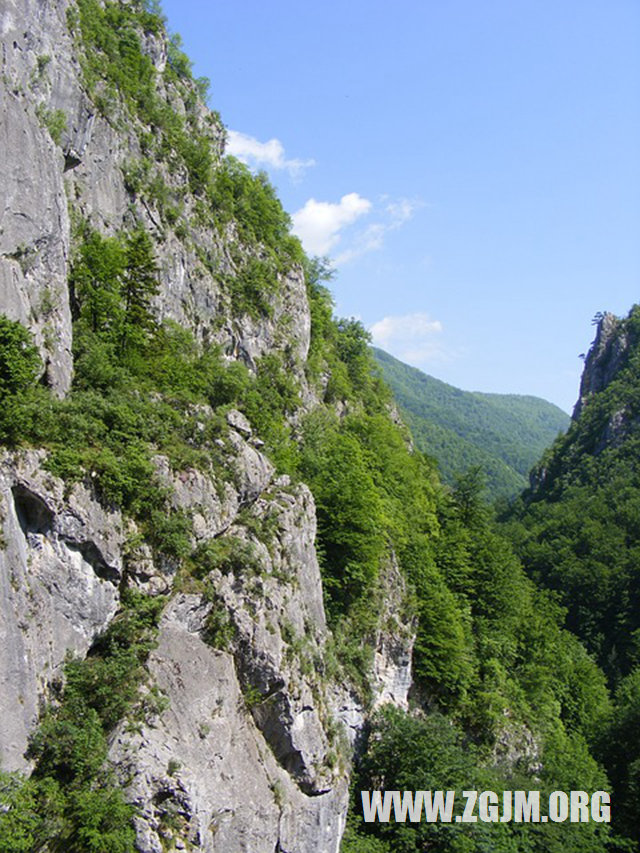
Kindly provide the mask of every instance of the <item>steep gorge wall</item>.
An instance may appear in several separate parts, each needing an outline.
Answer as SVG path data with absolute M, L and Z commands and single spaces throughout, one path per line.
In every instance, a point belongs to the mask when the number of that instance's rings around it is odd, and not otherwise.
M 193 547 L 226 536 L 249 545 L 254 556 L 241 572 L 214 571 L 215 604 L 196 590 L 174 590 L 175 567 L 159 562 L 145 543 L 132 550 L 137 532 L 135 522 L 101 503 L 89 480 L 71 486 L 45 470 L 45 450 L 5 451 L 0 458 L 0 640 L 4 651 L 0 663 L 0 759 L 4 770 L 31 768 L 24 751 L 45 704 L 58 696 L 66 655 L 84 657 L 117 613 L 125 586 L 168 597 L 155 649 L 149 658 L 146 690 L 157 689 L 168 702 L 145 713 L 133 728 L 124 721 L 112 735 L 110 754 L 130 800 L 140 809 L 136 822 L 139 850 L 154 852 L 191 843 L 206 851 L 337 851 L 344 826 L 351 748 L 364 724 L 365 708 L 338 676 L 325 672 L 324 653 L 330 638 L 324 611 L 321 577 L 315 550 L 316 514 L 310 490 L 278 476 L 242 414 L 229 411 L 221 479 L 194 469 L 174 473 L 166 457 L 155 457 L 158 478 L 170 492 L 172 505 L 193 519 Z M 170 225 L 160 203 L 132 182 L 131 173 L 144 157 L 140 137 L 150 129 L 115 103 L 109 116 L 97 107 L 83 80 L 82 55 L 67 22 L 76 5 L 62 0 L 5 0 L 1 13 L 0 143 L 5 164 L 0 177 L 0 311 L 31 329 L 45 365 L 44 380 L 59 397 L 69 392 L 72 380 L 73 295 L 68 286 L 77 223 L 83 221 L 107 236 L 140 224 L 153 236 L 160 286 L 154 305 L 159 320 L 171 319 L 191 331 L 200 343 L 220 345 L 227 360 L 240 360 L 252 371 L 264 354 L 280 353 L 301 386 L 301 407 L 311 408 L 316 401 L 304 373 L 311 327 L 303 270 L 296 264 L 281 272 L 266 312 L 236 311 L 226 283 L 247 260 L 247 251 L 233 222 L 220 229 L 197 219 L 198 200 L 189 190 L 186 168 L 155 162 L 156 178 L 180 199 L 182 231 Z M 411 680 L 411 625 L 401 641 L 380 632 L 374 679 L 374 696 L 404 705 Z M 157 95 L 197 126 L 220 161 L 225 133 L 217 118 L 158 76 Z M 215 606 L 225 613 L 232 630 L 225 650 L 207 643 L 208 618 Z M 143 48 L 159 73 L 167 66 L 165 36 L 142 33 Z
M 71 350 L 71 318 L 67 281 L 70 246 L 70 228 L 64 181 L 64 153 L 54 142 L 38 114 L 63 100 L 77 78 L 72 59 L 71 40 L 65 24 L 64 4 L 9 1 L 3 4 L 1 23 L 2 37 L 0 103 L 0 128 L 3 163 L 0 192 L 2 208 L 0 212 L 0 303 L 4 313 L 28 326 L 33 332 L 47 364 L 47 381 L 61 395 L 69 389 L 72 375 Z M 57 56 L 40 74 L 37 58 Z
M 139 135 L 153 130 L 114 103 L 107 118 L 86 93 L 76 39 L 68 27 L 68 13 L 76 7 L 70 2 L 7 2 L 2 12 L 2 84 L 0 88 L 0 128 L 4 158 L 1 189 L 4 207 L 0 215 L 0 301 L 6 314 L 31 328 L 47 365 L 47 380 L 59 395 L 68 392 L 72 378 L 70 296 L 67 285 L 71 255 L 71 213 L 107 235 L 141 222 L 154 238 L 161 287 L 155 305 L 160 319 L 170 319 L 190 329 L 199 340 L 220 343 L 230 358 L 240 358 L 253 367 L 262 354 L 287 347 L 301 366 L 309 349 L 310 320 L 302 271 L 296 267 L 283 274 L 268 317 L 233 312 L 220 280 L 236 271 L 241 249 L 232 223 L 222 235 L 215 227 L 198 224 L 193 214 L 198 202 L 189 191 L 186 167 L 156 162 L 154 177 L 182 198 L 184 221 L 190 221 L 188 239 L 166 226 L 156 200 L 129 188 L 131 170 L 144 158 Z M 180 92 L 158 78 L 156 94 L 180 116 L 188 114 L 219 160 L 224 147 L 224 130 L 218 119 L 199 103 L 186 107 Z M 167 46 L 163 35 L 143 34 L 143 49 L 159 74 L 167 65 Z

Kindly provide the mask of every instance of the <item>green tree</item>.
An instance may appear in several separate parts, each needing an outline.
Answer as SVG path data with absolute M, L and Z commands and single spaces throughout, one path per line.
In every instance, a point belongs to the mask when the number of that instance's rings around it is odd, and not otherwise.
M 27 329 L 19 323 L 11 320 L 4 315 L 0 315 L 0 402 L 4 402 L 7 397 L 13 396 L 25 391 L 33 386 L 41 368 L 41 361 L 37 350 Z
M 640 731 L 640 667 L 636 667 L 621 683 L 616 693 L 614 714 L 611 725 L 602 738 L 601 751 L 608 766 L 613 788 L 613 800 L 617 804 L 616 815 L 616 828 L 635 839 L 640 844 L 640 744 L 637 736 Z
M 5 315 L 0 315 L 0 442 L 15 444 L 23 440 L 28 431 L 31 418 L 28 404 L 33 403 L 36 381 L 42 367 L 40 357 L 29 332 L 20 323 L 10 320 Z
M 90 231 L 81 244 L 71 271 L 70 282 L 76 311 L 92 332 L 106 336 L 111 332 L 119 333 L 122 321 L 121 289 L 123 282 L 127 261 L 125 251 L 120 240 L 114 237 L 103 237 L 98 231 Z
M 123 352 L 142 349 L 150 339 L 157 325 L 152 309 L 152 302 L 159 290 L 158 269 L 154 258 L 152 241 L 148 233 L 141 228 L 130 234 L 125 245 L 126 263 L 121 289 L 124 305 L 124 319 L 121 346 Z

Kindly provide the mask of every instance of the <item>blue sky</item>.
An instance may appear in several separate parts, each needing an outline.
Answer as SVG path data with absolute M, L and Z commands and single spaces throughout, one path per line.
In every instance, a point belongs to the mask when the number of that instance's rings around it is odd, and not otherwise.
M 373 333 L 375 343 L 430 374 L 465 389 L 538 395 L 570 410 L 577 397 L 581 360 L 594 333 L 589 322 L 597 310 L 625 314 L 640 294 L 640 3 L 635 0 L 373 0 L 314 3 L 285 0 L 162 0 L 170 31 L 180 33 L 196 74 L 211 79 L 210 105 L 219 111 L 229 132 L 229 149 L 251 166 L 268 172 L 309 253 L 330 255 L 338 271 L 332 285 L 338 315 L 358 317 Z

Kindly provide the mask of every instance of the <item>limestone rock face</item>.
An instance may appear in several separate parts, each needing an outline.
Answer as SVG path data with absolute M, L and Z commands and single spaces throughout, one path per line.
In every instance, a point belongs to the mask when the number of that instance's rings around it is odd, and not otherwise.
M 281 665 L 280 712 L 266 716 L 272 724 L 268 728 L 259 712 L 261 705 L 240 686 L 236 654 L 212 648 L 202 638 L 211 606 L 193 594 L 176 597 L 163 616 L 158 646 L 148 662 L 153 681 L 170 699 L 169 707 L 137 734 L 128 734 L 124 727 L 115 734 L 110 753 L 127 784 L 128 797 L 141 809 L 137 824 L 139 850 L 160 853 L 169 840 L 178 849 L 190 842 L 204 851 L 290 851 L 294 853 L 337 853 L 347 808 L 347 781 L 343 773 L 325 781 L 324 790 L 304 791 L 295 774 L 285 767 L 273 736 L 275 730 L 282 742 L 297 746 L 299 767 L 325 742 L 321 725 L 309 723 L 315 709 L 301 707 L 296 715 L 287 690 L 296 667 Z
M 281 483 L 255 503 L 245 528 L 235 524 L 229 532 L 252 543 L 256 561 L 239 574 L 215 572 L 210 576 L 219 606 L 227 609 L 233 624 L 234 635 L 229 644 L 235 659 L 241 682 L 254 696 L 253 716 L 277 759 L 307 794 L 318 794 L 330 788 L 332 773 L 326 760 L 330 748 L 324 728 L 330 719 L 322 717 L 326 704 L 320 669 L 326 633 L 320 574 L 314 547 L 315 529 L 315 509 L 310 492 L 302 486 L 291 491 Z M 262 525 L 261 540 L 255 539 L 250 531 L 257 525 Z
M 122 570 L 122 526 L 119 514 L 107 512 L 84 487 L 77 485 L 67 497 L 63 482 L 42 470 L 43 452 L 4 453 L 0 458 L 0 519 L 2 527 L 0 543 L 0 701 L 0 759 L 5 769 L 21 769 L 26 766 L 23 754 L 52 681 L 61 677 L 61 665 L 68 651 L 84 657 L 96 635 L 105 629 L 117 609 L 119 599 L 118 584 Z
M 196 578 L 140 540 L 145 520 L 125 518 L 99 501 L 88 477 L 72 486 L 46 472 L 46 451 L 0 452 L 0 761 L 4 770 L 29 769 L 24 750 L 55 685 L 61 684 L 66 654 L 85 656 L 119 610 L 121 589 L 131 586 L 167 600 L 156 648 L 148 660 L 149 684 L 165 695 L 167 706 L 132 726 L 125 720 L 113 733 L 110 754 L 129 799 L 139 807 L 137 847 L 143 853 L 197 845 L 204 851 L 267 853 L 337 853 L 345 823 L 350 759 L 369 710 L 327 667 L 325 651 L 332 638 L 325 617 L 320 569 L 315 548 L 316 514 L 310 489 L 279 476 L 242 412 L 227 411 L 207 470 L 173 470 L 166 455 L 153 456 L 156 478 L 167 493 L 169 506 L 191 518 L 193 549 L 235 554 Z M 318 402 L 304 375 L 311 325 L 303 269 L 297 265 L 279 273 L 260 312 L 235 304 L 233 284 L 247 259 L 263 261 L 260 248 L 244 246 L 233 221 L 222 227 L 199 215 L 203 201 L 190 192 L 186 167 L 154 159 L 152 179 L 182 203 L 179 229 L 159 200 L 135 179 L 144 157 L 142 138 L 154 131 L 116 101 L 106 110 L 82 80 L 82 51 L 68 21 L 72 0 L 4 0 L 0 7 L 0 312 L 30 328 L 42 356 L 45 380 L 59 397 L 71 389 L 74 297 L 68 283 L 81 222 L 109 237 L 141 224 L 152 236 L 160 286 L 153 307 L 159 321 L 172 320 L 189 330 L 202 347 L 217 345 L 226 361 L 238 360 L 255 373 L 263 356 L 275 356 L 298 381 L 301 403 L 291 422 Z M 403 596 L 402 581 L 392 565 L 377 647 L 373 689 L 375 699 L 405 706 L 411 675 L 412 626 L 395 638 L 393 609 Z M 155 93 L 208 137 L 214 168 L 221 168 L 226 132 L 217 117 L 184 95 L 186 90 L 158 77 Z M 160 72 L 168 63 L 165 37 L 139 33 L 143 49 Z M 212 408 L 201 406 L 203 423 L 215 416 Z
M 381 579 L 383 590 L 380 598 L 385 604 L 381 615 L 374 658 L 373 683 L 375 695 L 374 708 L 386 703 L 391 703 L 405 710 L 408 710 L 408 696 L 412 681 L 411 667 L 416 625 L 411 618 L 404 622 L 400 616 L 403 610 L 407 593 L 406 582 L 395 559 L 393 553 L 390 560 L 384 568 Z
M 603 391 L 616 379 L 621 371 L 627 366 L 630 354 L 637 347 L 638 339 L 633 326 L 627 318 L 619 318 L 610 313 L 604 313 L 599 318 L 595 338 L 587 355 L 581 381 L 579 398 L 574 408 L 573 419 L 578 419 L 591 398 Z M 597 455 L 607 448 L 619 446 L 623 443 L 631 432 L 640 428 L 640 417 L 635 406 L 630 404 L 612 407 L 593 447 L 593 453 Z
M 253 371 L 263 354 L 286 351 L 300 379 L 310 340 L 310 316 L 302 270 L 297 268 L 279 276 L 278 288 L 271 301 L 270 311 L 257 317 L 231 311 L 223 280 L 237 275 L 237 236 L 232 227 L 223 235 L 215 228 L 191 224 L 187 240 L 168 226 L 156 201 L 132 184 L 131 174 L 143 155 L 138 135 L 151 129 L 117 111 L 110 120 L 100 112 L 85 91 L 76 47 L 67 23 L 68 1 L 7 0 L 0 10 L 1 51 L 0 100 L 0 147 L 3 152 L 3 168 L 0 174 L 0 311 L 30 329 L 40 350 L 48 382 L 59 396 L 68 392 L 72 377 L 72 333 L 70 295 L 67 286 L 72 249 L 69 210 L 102 233 L 112 235 L 138 221 L 154 236 L 160 286 L 154 309 L 161 320 L 170 319 L 191 330 L 199 341 L 219 344 L 229 360 L 240 359 Z M 225 136 L 223 126 L 201 105 L 196 108 L 196 119 L 218 158 L 222 156 Z M 189 180 L 183 169 L 172 170 L 157 162 L 153 178 L 182 195 Z M 166 42 L 160 37 L 144 33 L 143 47 L 159 71 L 166 65 Z M 158 92 L 183 116 L 186 110 L 180 95 L 158 80 Z M 195 222 L 195 199 L 187 194 L 184 200 L 184 219 Z
M 580 388 L 579 398 L 574 408 L 573 419 L 577 419 L 589 397 L 603 390 L 617 374 L 624 364 L 629 351 L 631 341 L 622 321 L 613 314 L 606 312 L 601 317 L 597 325 L 596 336 L 586 357 Z
M 124 723 L 113 735 L 110 756 L 123 780 L 128 798 L 141 809 L 136 824 L 140 851 L 160 851 L 171 836 L 177 848 L 191 841 L 210 851 L 338 851 L 348 800 L 348 757 L 336 733 L 327 681 L 323 676 L 323 650 L 328 636 L 319 568 L 315 552 L 315 508 L 309 489 L 274 476 L 271 464 L 236 430 L 232 430 L 233 463 L 238 469 L 235 500 L 220 503 L 214 481 L 201 474 L 181 478 L 158 456 L 158 471 L 173 484 L 175 505 L 192 512 L 217 506 L 217 520 L 202 537 L 228 537 L 247 546 L 245 564 L 218 568 L 208 576 L 208 593 L 168 595 L 157 646 L 148 661 L 149 685 L 166 696 L 166 708 L 133 728 Z M 3 523 L 0 556 L 0 627 L 3 654 L 0 658 L 0 707 L 8 723 L 1 729 L 0 748 L 4 769 L 28 769 L 23 754 L 52 683 L 61 681 L 63 660 L 69 651 L 83 657 L 117 611 L 130 523 L 104 508 L 83 484 L 70 489 L 43 469 L 44 451 L 5 452 L 0 461 L 0 515 Z M 163 575 L 148 553 L 148 577 L 163 580 L 163 587 L 146 586 L 150 594 L 169 593 L 174 578 Z M 212 636 L 211 617 L 223 615 L 232 629 L 224 643 Z M 127 551 L 126 572 L 131 580 L 141 571 Z M 237 427 L 244 427 L 241 417 L 230 417 Z
M 67 284 L 69 250 L 69 222 L 64 184 L 64 158 L 61 148 L 54 143 L 46 124 L 54 109 L 49 102 L 50 88 L 43 80 L 47 64 L 58 85 L 65 88 L 74 75 L 70 40 L 65 21 L 66 3 L 42 3 L 32 0 L 7 0 L 0 10 L 1 53 L 0 58 L 0 146 L 3 162 L 0 172 L 0 311 L 32 330 L 46 367 L 47 380 L 56 393 L 63 395 L 70 386 L 72 371 L 71 348 L 71 317 Z M 61 59 L 51 60 L 57 52 Z

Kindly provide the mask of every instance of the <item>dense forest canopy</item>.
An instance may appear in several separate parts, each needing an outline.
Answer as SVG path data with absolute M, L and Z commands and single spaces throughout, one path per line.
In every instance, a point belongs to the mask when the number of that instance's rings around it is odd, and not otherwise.
M 480 467 L 484 474 L 487 497 L 492 500 L 513 497 L 527 485 L 529 471 L 558 434 L 567 428 L 570 418 L 556 406 L 536 397 L 462 391 L 401 362 L 379 349 L 374 349 L 374 355 L 419 449 L 437 460 L 442 479 L 452 486 L 457 476 L 472 467 Z

